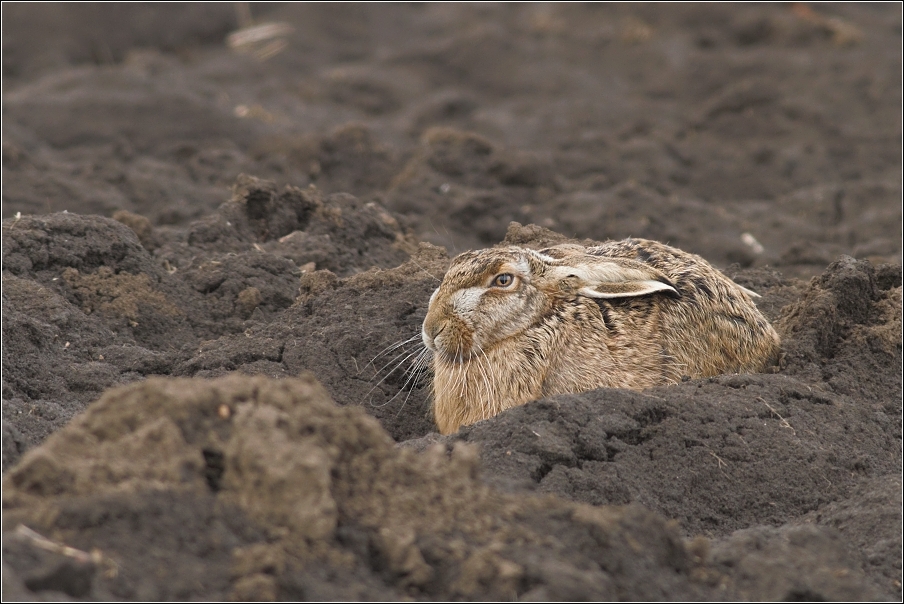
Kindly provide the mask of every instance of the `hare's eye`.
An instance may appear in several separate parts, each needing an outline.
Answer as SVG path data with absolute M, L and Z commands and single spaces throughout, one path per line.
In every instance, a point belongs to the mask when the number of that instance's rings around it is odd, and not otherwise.
M 502 273 L 504 274 L 497 275 L 492 282 L 492 286 L 497 287 L 507 287 L 511 285 L 514 280 L 514 275 L 507 273 Z

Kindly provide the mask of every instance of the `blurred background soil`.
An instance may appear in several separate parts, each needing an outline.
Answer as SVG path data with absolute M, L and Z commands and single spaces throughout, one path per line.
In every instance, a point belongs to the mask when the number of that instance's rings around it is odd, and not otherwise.
M 901 9 L 899 4 L 467 4 L 3 4 L 3 599 L 70 598 L 109 599 L 901 599 L 901 104 Z M 455 252 L 507 242 L 525 245 L 630 236 L 656 239 L 702 255 L 739 283 L 764 295 L 757 304 L 782 334 L 784 358 L 774 373 L 695 380 L 642 393 L 606 389 L 534 402 L 444 438 L 435 434 L 429 411 L 429 376 L 406 373 L 431 293 Z

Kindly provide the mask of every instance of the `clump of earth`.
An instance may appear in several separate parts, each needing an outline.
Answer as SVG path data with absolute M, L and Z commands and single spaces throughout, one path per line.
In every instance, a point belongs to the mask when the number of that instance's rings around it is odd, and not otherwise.
M 3 9 L 3 599 L 230 599 L 895 600 L 901 598 L 901 8 L 896 5 L 666 5 L 316 5 L 196 5 L 15 5 Z M 431 422 L 429 372 L 411 372 L 429 297 L 456 252 L 505 243 L 532 247 L 630 236 L 658 239 L 702 256 L 761 297 L 756 303 L 782 336 L 782 361 L 771 373 L 717 376 L 639 392 L 605 389 L 538 400 L 442 437 Z M 257 45 L 224 42 L 230 34 L 271 22 L 271 38 Z

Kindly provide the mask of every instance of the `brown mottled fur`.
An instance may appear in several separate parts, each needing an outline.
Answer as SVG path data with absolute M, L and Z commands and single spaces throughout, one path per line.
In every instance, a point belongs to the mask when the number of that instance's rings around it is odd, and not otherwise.
M 444 434 L 542 396 L 607 387 L 639 389 L 677 382 L 684 376 L 695 378 L 723 373 L 761 371 L 778 355 L 779 337 L 751 301 L 749 293 L 720 273 L 700 257 L 653 241 L 630 239 L 588 248 L 564 244 L 536 252 L 514 246 L 470 252 L 457 256 L 433 297 L 423 327 L 423 341 L 433 352 L 435 421 Z M 514 275 L 515 283 L 501 288 L 492 281 L 502 273 Z

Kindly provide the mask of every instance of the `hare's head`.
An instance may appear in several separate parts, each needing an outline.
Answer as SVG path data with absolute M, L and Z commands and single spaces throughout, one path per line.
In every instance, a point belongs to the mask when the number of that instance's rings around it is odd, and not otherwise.
M 487 352 L 501 342 L 518 335 L 539 322 L 562 302 L 580 296 L 592 298 L 611 298 L 635 296 L 661 292 L 675 296 L 679 295 L 667 277 L 653 267 L 632 260 L 594 256 L 579 246 L 558 246 L 547 250 L 537 251 L 516 247 L 507 247 L 467 252 L 456 257 L 438 289 L 432 295 L 422 331 L 423 342 L 441 362 L 460 363 Z

